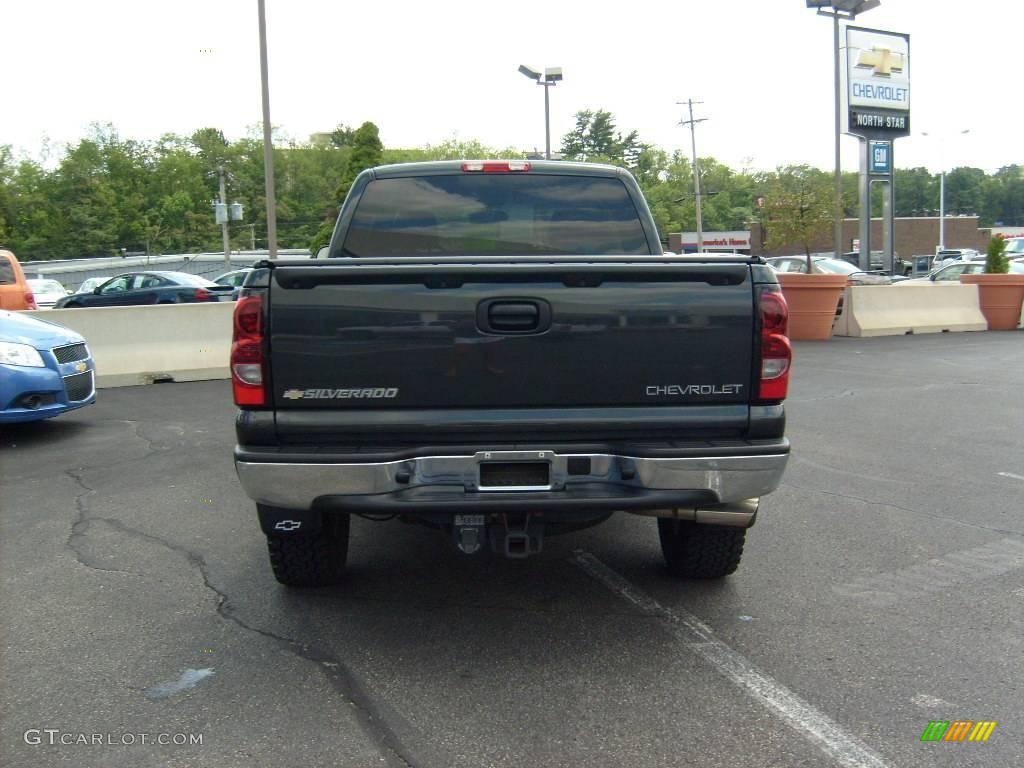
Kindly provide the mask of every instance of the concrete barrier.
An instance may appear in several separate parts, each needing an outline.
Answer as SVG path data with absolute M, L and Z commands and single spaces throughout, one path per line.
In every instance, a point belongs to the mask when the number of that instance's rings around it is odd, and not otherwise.
M 867 337 L 875 336 L 964 331 L 982 331 L 987 329 L 987 324 L 979 308 L 977 287 L 958 283 L 938 284 L 928 282 L 914 285 L 874 286 L 854 286 L 847 288 L 844 295 L 843 310 L 833 329 L 834 335 Z
M 40 310 L 28 313 L 71 328 L 85 337 L 96 364 L 98 388 L 137 385 L 171 380 L 176 382 L 228 378 L 234 302 L 192 304 Z

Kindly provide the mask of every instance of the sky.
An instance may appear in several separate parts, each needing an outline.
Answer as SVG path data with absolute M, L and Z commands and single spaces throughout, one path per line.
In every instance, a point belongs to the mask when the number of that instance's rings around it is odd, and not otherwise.
M 562 67 L 565 79 L 550 91 L 552 149 L 557 149 L 581 109 L 610 111 L 623 134 L 636 129 L 641 140 L 669 151 L 691 151 L 684 100 L 695 99 L 697 153 L 739 169 L 768 170 L 787 163 L 834 167 L 832 22 L 797 0 L 684 0 L 677 2 L 467 2 L 462 0 L 345 2 L 314 0 L 266 0 L 271 121 L 283 136 L 304 142 L 312 133 L 374 121 L 387 148 L 420 147 L 453 138 L 478 140 L 493 148 L 544 149 L 544 89 L 517 72 L 519 66 Z M 166 133 L 188 134 L 201 127 L 218 127 L 232 140 L 259 132 L 261 105 L 257 0 L 147 2 L 111 0 L 0 1 L 3 58 L 1 142 L 36 160 L 59 158 L 62 146 L 86 135 L 92 122 L 113 123 L 121 137 L 148 141 Z M 989 172 L 1024 161 L 1021 121 L 1024 62 L 1016 40 L 1024 26 L 1024 4 L 1011 0 L 974 0 L 968 4 L 919 0 L 881 0 L 881 6 L 857 18 L 856 25 L 910 34 L 911 135 L 894 144 L 896 168 L 977 166 Z M 857 139 L 842 138 L 843 168 L 858 169 Z

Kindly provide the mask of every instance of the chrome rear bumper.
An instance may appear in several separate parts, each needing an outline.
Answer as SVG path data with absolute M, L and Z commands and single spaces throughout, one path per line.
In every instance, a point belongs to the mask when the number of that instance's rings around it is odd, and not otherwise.
M 310 509 L 318 500 L 351 497 L 397 497 L 410 502 L 415 498 L 443 499 L 457 505 L 462 499 L 486 511 L 489 501 L 507 503 L 518 496 L 535 504 L 547 503 L 554 507 L 571 498 L 576 507 L 589 498 L 606 508 L 615 507 L 615 501 L 630 495 L 629 511 L 663 509 L 662 500 L 673 492 L 692 495 L 716 504 L 729 504 L 765 495 L 778 487 L 788 459 L 788 442 L 775 452 L 766 454 L 664 458 L 652 458 L 605 454 L 561 454 L 550 451 L 484 451 L 462 456 L 426 456 L 379 463 L 302 463 L 268 460 L 251 461 L 235 458 L 236 469 L 245 493 L 259 504 L 291 509 Z M 481 466 L 492 462 L 548 464 L 545 484 L 481 488 Z M 650 505 L 644 503 L 644 492 L 650 492 Z

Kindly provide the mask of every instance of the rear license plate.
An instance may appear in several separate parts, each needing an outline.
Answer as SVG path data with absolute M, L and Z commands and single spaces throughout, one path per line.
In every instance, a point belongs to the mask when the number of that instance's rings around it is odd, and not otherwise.
M 454 515 L 454 527 L 481 527 L 485 525 L 485 515 Z
M 485 462 L 480 464 L 480 489 L 520 488 L 527 487 L 547 487 L 550 483 L 550 464 L 546 462 Z

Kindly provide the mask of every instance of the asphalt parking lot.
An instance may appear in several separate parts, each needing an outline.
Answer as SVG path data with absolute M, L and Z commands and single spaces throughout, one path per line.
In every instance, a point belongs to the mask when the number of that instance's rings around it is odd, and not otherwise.
M 460 555 L 440 533 L 399 523 L 354 522 L 348 581 L 338 588 L 290 592 L 273 581 L 253 508 L 239 488 L 231 463 L 233 406 L 227 381 L 101 390 L 97 405 L 48 422 L 4 428 L 0 440 L 0 566 L 2 617 L 0 764 L 14 766 L 711 766 L 768 767 L 1019 766 L 1024 750 L 1024 336 L 1020 331 L 797 343 L 787 431 L 795 448 L 781 489 L 764 500 L 738 573 L 718 583 L 677 582 L 665 575 L 653 520 L 623 514 L 594 529 L 547 540 L 542 555 L 523 561 Z M 929 721 L 996 721 L 988 742 L 921 742 Z

